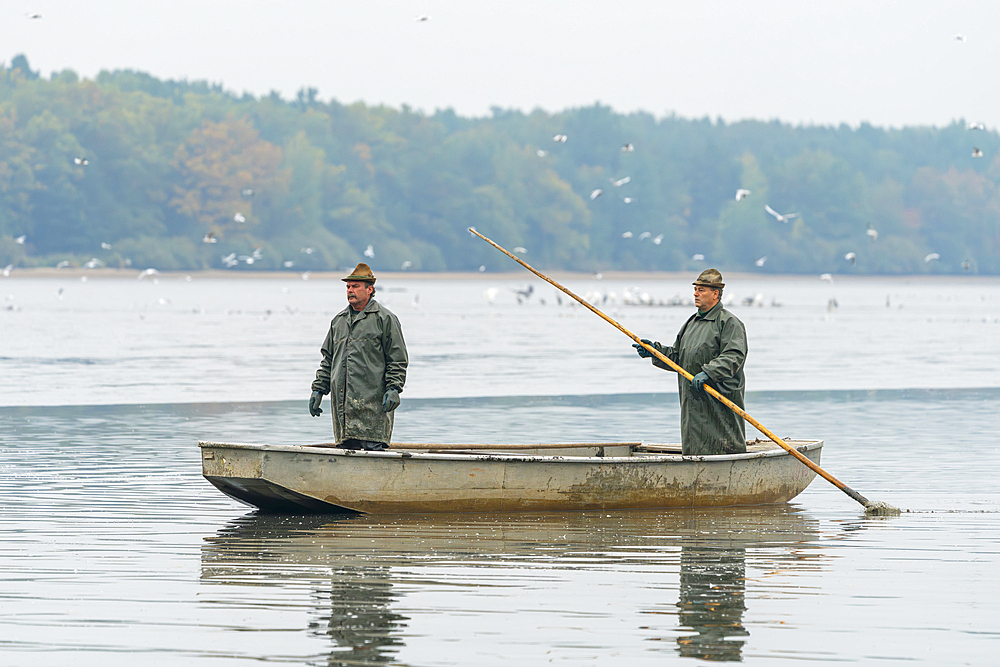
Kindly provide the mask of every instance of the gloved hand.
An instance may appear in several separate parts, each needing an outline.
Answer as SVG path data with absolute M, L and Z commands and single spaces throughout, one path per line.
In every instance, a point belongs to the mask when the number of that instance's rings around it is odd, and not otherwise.
M 704 392 L 704 384 L 710 380 L 709 376 L 703 371 L 698 373 L 693 377 L 691 381 L 692 387 L 695 391 L 700 392 Z
M 321 415 L 323 411 L 321 407 L 323 395 L 320 391 L 313 391 L 309 400 L 309 411 L 311 415 L 315 417 Z
M 641 345 L 637 343 L 633 343 L 632 345 L 636 350 L 638 354 L 642 358 L 649 358 L 654 355 Z M 658 345 L 652 341 L 648 339 L 639 339 L 644 343 L 651 346 L 655 347 Z
M 387 413 L 396 409 L 400 404 L 400 400 L 398 390 L 389 388 L 385 393 L 382 402 L 383 409 Z

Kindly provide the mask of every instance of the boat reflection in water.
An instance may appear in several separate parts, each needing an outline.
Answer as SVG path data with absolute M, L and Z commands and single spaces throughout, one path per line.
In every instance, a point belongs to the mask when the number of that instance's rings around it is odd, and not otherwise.
M 408 641 L 439 651 L 472 650 L 461 640 L 472 639 L 476 646 L 469 659 L 553 649 L 590 651 L 611 625 L 625 625 L 604 648 L 622 657 L 666 650 L 682 656 L 715 661 L 740 661 L 748 632 L 744 625 L 748 552 L 754 570 L 770 570 L 785 578 L 803 570 L 816 570 L 823 555 L 816 545 L 817 522 L 792 506 L 772 506 L 691 510 L 555 513 L 503 515 L 245 515 L 206 539 L 202 547 L 202 583 L 208 585 L 245 586 L 244 592 L 226 594 L 210 587 L 205 594 L 265 606 L 309 589 L 311 623 L 302 631 L 331 642 L 321 660 L 330 665 L 395 662 Z M 545 614 L 544 632 L 532 620 L 532 613 Z M 281 589 L 267 593 L 261 586 Z

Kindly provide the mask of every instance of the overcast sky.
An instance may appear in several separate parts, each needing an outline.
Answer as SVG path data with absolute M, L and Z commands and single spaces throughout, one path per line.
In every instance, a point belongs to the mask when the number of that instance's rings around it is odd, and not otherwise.
M 20 52 L 44 75 L 68 68 L 89 79 L 103 69 L 137 69 L 161 78 L 207 79 L 237 93 L 265 94 L 275 89 L 288 99 L 301 87 L 317 87 L 320 98 L 414 107 L 428 112 L 449 107 L 464 115 L 485 115 L 492 106 L 553 111 L 600 102 L 620 111 L 644 110 L 660 116 L 780 119 L 794 123 L 903 125 L 948 123 L 958 118 L 1000 126 L 1000 2 L 871 0 L 811 2 L 807 0 L 592 1 L 379 0 L 168 0 L 157 4 L 128 0 L 4 0 L 0 5 L 0 59 L 7 63 Z

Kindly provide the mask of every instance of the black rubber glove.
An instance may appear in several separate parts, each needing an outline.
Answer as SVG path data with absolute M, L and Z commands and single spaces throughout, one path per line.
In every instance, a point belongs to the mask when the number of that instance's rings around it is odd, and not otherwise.
M 386 413 L 393 411 L 400 405 L 400 400 L 398 390 L 389 388 L 385 393 L 382 402 L 383 408 Z
M 710 380 L 709 376 L 703 371 L 697 374 L 693 377 L 691 381 L 692 387 L 695 391 L 700 392 L 704 392 L 704 384 Z
M 632 345 L 636 350 L 638 354 L 641 358 L 649 358 L 654 355 L 641 345 L 637 343 L 633 343 Z M 639 339 L 644 343 L 651 346 L 655 347 L 658 345 L 652 341 L 648 339 Z
M 323 411 L 321 407 L 323 395 L 320 391 L 313 391 L 309 400 L 309 411 L 311 415 L 315 417 L 321 415 Z

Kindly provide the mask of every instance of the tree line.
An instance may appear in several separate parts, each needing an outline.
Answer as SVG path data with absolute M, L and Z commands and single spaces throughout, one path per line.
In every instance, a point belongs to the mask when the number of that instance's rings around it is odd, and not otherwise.
M 427 113 L 412 109 L 318 100 L 315 89 L 304 89 L 295 97 L 238 95 L 206 82 L 165 81 L 134 70 L 103 72 L 90 81 L 67 69 L 44 78 L 21 55 L 0 68 L 0 266 L 129 266 L 164 270 L 211 268 L 301 270 L 340 269 L 365 260 L 377 270 L 470 271 L 511 269 L 510 261 L 466 233 L 471 225 L 545 270 L 694 270 L 710 265 L 726 270 L 792 273 L 1000 273 L 1000 136 L 958 120 L 945 127 L 795 126 L 776 121 L 724 121 L 617 112 L 601 104 L 554 113 L 495 108 L 487 117 L 465 118 L 448 109 Z

